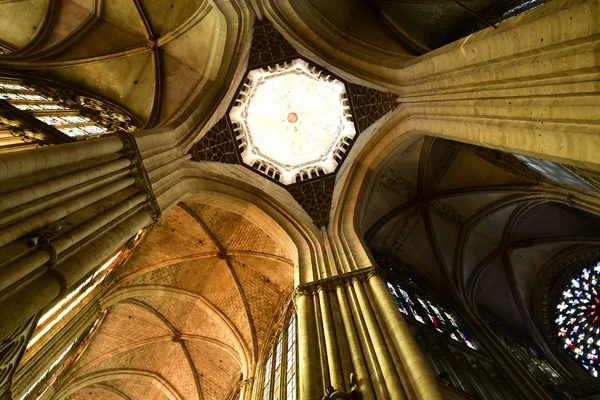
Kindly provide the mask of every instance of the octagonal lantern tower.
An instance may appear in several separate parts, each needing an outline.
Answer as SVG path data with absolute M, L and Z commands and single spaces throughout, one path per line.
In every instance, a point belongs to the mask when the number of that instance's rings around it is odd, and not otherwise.
M 247 78 L 241 89 L 229 114 L 230 119 L 233 124 L 237 143 L 244 163 L 251 167 L 284 184 L 292 184 L 334 172 L 348 149 L 356 133 L 349 106 L 344 83 L 300 58 L 295 60 L 249 71 Z

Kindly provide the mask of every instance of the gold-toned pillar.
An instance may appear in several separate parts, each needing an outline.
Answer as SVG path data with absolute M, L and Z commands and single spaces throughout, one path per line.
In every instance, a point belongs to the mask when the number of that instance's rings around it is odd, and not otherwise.
M 297 336 L 298 342 L 298 386 L 299 400 L 321 400 L 323 395 L 324 389 L 322 386 L 320 357 L 320 353 L 323 349 L 319 348 L 318 341 L 317 328 L 315 323 L 314 302 L 312 294 L 299 291 L 296 294 L 297 322 L 298 332 Z
M 397 370 L 392 361 L 392 357 L 383 337 L 372 308 L 364 291 L 362 284 L 358 279 L 353 278 L 353 286 L 358 302 L 358 304 L 364 316 L 370 338 L 385 382 L 385 386 L 388 392 L 388 395 L 391 400 L 405 400 L 404 390 L 401 383 Z
M 375 298 L 376 304 L 382 315 L 395 346 L 401 358 L 404 367 L 410 380 L 413 389 L 420 400 L 442 400 L 442 396 L 440 392 L 439 387 L 430 370 L 414 338 L 402 316 L 398 311 L 397 307 L 389 293 L 386 284 L 378 274 L 369 274 L 368 284 Z
M 322 322 L 324 334 L 327 359 L 330 381 L 331 385 L 336 388 L 344 388 L 345 386 L 342 374 L 340 358 L 338 350 L 337 339 L 335 333 L 335 327 L 333 323 L 329 302 L 327 297 L 327 293 L 321 286 L 318 290 L 318 296 L 322 317 Z
M 4 338 L 30 317 L 67 292 L 105 259 L 140 230 L 148 226 L 161 215 L 132 135 L 124 133 L 116 136 L 42 148 L 0 154 L 0 261 L 0 339 Z
M 376 272 L 375 268 L 365 268 L 360 270 L 301 285 L 296 290 L 296 301 L 298 313 L 299 371 L 300 399 L 321 399 L 326 393 L 320 382 L 330 382 L 336 391 L 348 393 L 352 388 L 350 373 L 355 376 L 359 391 L 365 399 L 390 400 L 423 399 L 442 400 L 438 386 L 406 325 L 400 340 L 395 331 L 398 327 L 398 319 L 405 324 L 384 284 L 384 292 L 377 286 L 375 291 L 370 282 Z M 378 297 L 387 296 L 385 302 Z M 323 335 L 319 341 L 319 330 Z M 404 346 L 412 349 L 409 353 Z M 333 311 L 340 314 L 334 316 Z
M 337 299 L 342 316 L 343 326 L 344 331 L 347 337 L 352 362 L 360 389 L 365 399 L 375 397 L 362 347 L 356 331 L 356 326 L 349 307 L 346 291 L 343 285 L 336 288 Z

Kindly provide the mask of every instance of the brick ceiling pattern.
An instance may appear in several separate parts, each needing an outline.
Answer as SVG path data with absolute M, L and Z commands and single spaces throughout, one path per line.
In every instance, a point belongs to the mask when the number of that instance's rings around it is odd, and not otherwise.
M 118 392 L 130 399 L 157 400 L 171 398 L 217 400 L 228 398 L 239 389 L 239 382 L 250 373 L 271 336 L 275 317 L 289 298 L 293 287 L 292 248 L 282 242 L 282 234 L 274 228 L 264 226 L 264 216 L 257 211 L 238 210 L 226 200 L 188 198 L 164 214 L 160 221 L 145 238 L 129 261 L 115 276 L 108 291 L 100 301 L 107 314 L 87 349 L 60 382 L 57 398 L 79 399 L 86 398 L 111 398 Z

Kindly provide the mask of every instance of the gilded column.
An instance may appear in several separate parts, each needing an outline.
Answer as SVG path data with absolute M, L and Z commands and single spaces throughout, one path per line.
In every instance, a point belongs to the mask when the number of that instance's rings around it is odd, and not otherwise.
M 390 295 L 386 285 L 382 278 L 377 274 L 371 274 L 368 281 L 378 307 L 386 324 L 396 348 L 399 353 L 412 386 L 418 398 L 422 400 L 443 400 L 438 385 L 429 368 L 429 367 L 405 321 L 398 311 L 396 305 Z
M 159 218 L 160 212 L 133 137 L 125 132 L 115 136 L 16 152 L 0 154 L 0 278 L 0 341 L 29 318 L 67 292 L 120 246 L 142 229 L 150 225 Z
M 318 336 L 316 331 L 313 295 L 308 293 L 296 292 L 296 298 L 298 337 L 298 386 L 299 400 L 321 400 L 322 398 L 324 389 L 321 383 L 320 352 L 321 350 L 318 345 Z
M 329 374 L 331 385 L 335 388 L 343 389 L 345 387 L 344 380 L 342 373 L 337 341 L 329 303 L 327 296 L 327 292 L 321 287 L 319 287 L 318 292 L 319 301 L 322 314 L 326 351 L 329 370 Z
M 336 288 L 336 293 L 342 317 L 345 332 L 348 339 L 348 343 L 351 355 L 352 363 L 354 367 L 359 387 L 364 399 L 376 398 L 371 383 L 367 365 L 359 338 L 357 333 L 356 328 L 348 302 L 344 286 L 341 285 Z
M 361 283 L 358 279 L 353 279 L 353 285 L 358 302 L 366 322 L 368 332 L 370 337 L 382 372 L 389 398 L 393 400 L 405 400 L 404 390 L 401 383 L 397 370 L 392 361 L 392 357 L 383 337 L 373 311 Z M 429 398 L 432 400 L 435 398 Z

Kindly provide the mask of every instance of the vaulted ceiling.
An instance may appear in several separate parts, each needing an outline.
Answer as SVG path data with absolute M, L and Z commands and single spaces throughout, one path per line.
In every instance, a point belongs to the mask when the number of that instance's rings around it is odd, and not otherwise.
M 412 0 L 290 0 L 291 7 L 318 33 L 326 37 L 332 32 L 345 36 L 348 42 L 363 41 L 370 46 L 389 53 L 390 57 L 401 60 L 416 54 L 422 54 L 457 40 L 471 33 L 494 24 L 506 14 L 511 16 L 516 14 L 520 5 L 526 3 L 525 9 L 541 4 L 541 0 L 530 1 L 520 0 L 432 0 L 428 1 Z M 277 3 L 277 0 L 265 0 L 265 2 Z
M 499 166 L 497 157 L 510 161 L 512 156 L 444 140 L 426 137 L 418 139 L 402 152 L 394 156 L 378 174 L 368 204 L 362 227 L 370 247 L 392 255 L 422 276 L 441 292 L 446 293 L 450 285 L 479 307 L 483 306 L 520 332 L 533 332 L 533 340 L 536 335 L 531 312 L 534 285 L 539 272 L 555 255 L 577 246 L 600 243 L 600 217 L 567 206 L 569 200 L 564 191 L 528 170 L 514 158 L 512 165 Z
M 151 1 L 145 0 L 69 0 L 58 2 L 44 0 L 3 2 L 0 17 L 0 43 L 14 51 L 10 55 L 0 56 L 0 67 L 22 71 L 31 70 L 83 90 L 124 107 L 148 126 L 154 126 L 189 111 L 189 106 L 198 103 L 197 94 L 202 89 L 206 91 L 217 77 L 219 69 L 227 71 L 227 63 L 224 46 L 231 29 L 236 30 L 235 24 L 227 24 L 223 10 L 206 0 Z M 232 8 L 229 3 L 223 8 Z
M 235 204 L 225 198 L 197 197 L 188 199 L 166 212 L 129 261 L 118 274 L 101 303 L 107 314 L 84 354 L 70 370 L 54 398 L 83 399 L 223 399 L 233 392 L 240 380 L 253 369 L 275 323 L 289 298 L 293 284 L 293 265 L 294 251 L 278 228 L 252 206 Z

